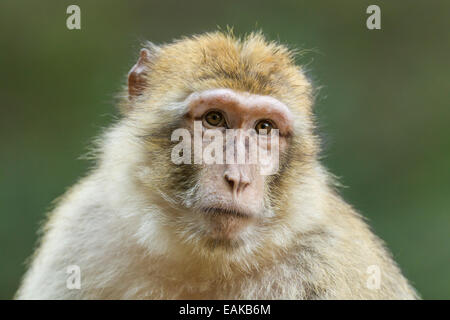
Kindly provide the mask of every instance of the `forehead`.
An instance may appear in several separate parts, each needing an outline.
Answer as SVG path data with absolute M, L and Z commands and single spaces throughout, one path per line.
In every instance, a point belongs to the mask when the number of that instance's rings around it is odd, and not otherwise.
M 300 68 L 296 65 L 292 55 L 286 47 L 267 41 L 261 36 L 256 35 L 241 40 L 222 34 L 212 34 L 203 36 L 185 39 L 162 47 L 157 58 L 149 67 L 151 71 L 148 76 L 149 100 L 157 104 L 163 104 L 168 101 L 180 101 L 193 93 L 205 92 L 222 88 L 227 88 L 235 92 L 243 92 L 242 96 L 224 94 L 223 96 L 241 101 L 249 98 L 245 97 L 245 93 L 254 94 L 250 99 L 257 100 L 261 96 L 272 98 L 287 105 L 294 113 L 308 111 L 312 103 L 311 86 Z
M 274 43 L 268 42 L 260 35 L 254 35 L 244 39 L 239 39 L 226 34 L 216 33 L 182 40 L 163 46 L 159 58 L 154 66 L 159 72 L 170 73 L 172 79 L 183 75 L 184 79 L 188 79 L 206 82 L 211 79 L 215 80 L 219 79 L 227 84 L 220 87 L 229 87 L 255 93 L 262 93 L 269 90 L 275 83 L 286 82 L 293 79 L 288 79 L 296 76 L 295 72 L 289 72 L 296 68 L 292 54 L 286 47 Z

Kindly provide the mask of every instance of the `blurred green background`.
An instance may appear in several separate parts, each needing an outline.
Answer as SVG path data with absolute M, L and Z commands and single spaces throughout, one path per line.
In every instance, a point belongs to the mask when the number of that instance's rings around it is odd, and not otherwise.
M 207 1 L 39 1 L 1 0 L 0 6 L 0 298 L 9 299 L 15 293 L 25 269 L 25 260 L 33 251 L 37 230 L 53 200 L 60 195 L 84 173 L 90 164 L 78 157 L 86 153 L 91 140 L 118 115 L 114 105 L 115 95 L 126 81 L 126 74 L 135 61 L 141 42 L 145 40 L 161 43 L 182 36 L 233 26 L 236 34 L 262 29 L 268 37 L 297 48 L 312 49 L 298 61 L 306 66 L 315 84 L 322 87 L 317 99 L 316 112 L 325 143 L 324 162 L 346 187 L 342 189 L 343 196 L 368 218 L 375 232 L 385 240 L 405 274 L 425 299 L 450 299 L 450 80 L 450 1 L 438 1 Z M 381 7 L 382 31 L 366 29 L 366 7 L 376 3 Z M 70 31 L 66 27 L 66 9 L 71 3 L 81 6 L 82 29 Z

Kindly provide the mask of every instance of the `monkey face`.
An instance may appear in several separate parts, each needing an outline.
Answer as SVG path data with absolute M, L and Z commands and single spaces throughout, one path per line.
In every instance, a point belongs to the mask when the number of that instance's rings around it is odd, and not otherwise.
M 258 223 L 259 220 L 272 215 L 265 193 L 266 189 L 266 176 L 270 174 L 276 174 L 279 164 L 279 154 L 286 151 L 288 138 L 292 133 L 292 116 L 288 108 L 279 101 L 268 96 L 263 96 L 246 93 L 240 93 L 227 89 L 214 89 L 191 95 L 187 100 L 188 104 L 188 111 L 186 115 L 186 127 L 195 134 L 195 123 L 201 123 L 203 135 L 203 160 L 198 176 L 197 200 L 195 204 L 196 209 L 206 222 L 212 237 L 232 239 L 250 225 Z M 216 132 L 213 142 L 218 142 L 218 148 L 213 149 L 216 157 L 212 163 L 207 163 L 208 149 L 210 139 L 204 139 L 212 130 Z M 272 153 L 265 159 L 259 158 L 264 151 Z M 194 157 L 199 155 L 197 151 L 194 144 Z M 217 157 L 221 150 L 223 157 Z M 279 135 L 274 139 L 275 131 Z M 242 159 L 238 159 L 239 155 L 243 155 Z M 263 165 L 263 160 L 267 160 Z
M 129 73 L 129 102 L 124 109 L 133 128 L 143 128 L 139 133 L 147 137 L 144 141 L 143 161 L 137 170 L 140 182 L 147 186 L 148 193 L 160 195 L 164 213 L 161 219 L 183 243 L 194 242 L 216 247 L 220 245 L 230 247 L 249 243 L 250 239 L 262 238 L 261 234 L 279 222 L 290 187 L 315 156 L 316 143 L 312 131 L 310 85 L 285 48 L 272 46 L 256 35 L 244 45 L 227 37 L 203 37 L 195 41 L 183 41 L 159 48 L 143 49 L 138 62 Z
M 275 98 L 227 89 L 212 89 L 189 95 L 178 107 L 181 116 L 171 135 L 172 144 L 160 147 L 156 153 L 154 149 L 152 167 L 167 168 L 165 175 L 156 186 L 176 204 L 179 210 L 171 214 L 179 229 L 190 228 L 190 233 L 196 233 L 209 242 L 224 244 L 238 243 L 253 230 L 266 223 L 274 214 L 269 196 L 270 184 L 276 183 L 275 176 L 279 175 L 281 156 L 287 152 L 293 129 L 293 117 L 289 109 Z

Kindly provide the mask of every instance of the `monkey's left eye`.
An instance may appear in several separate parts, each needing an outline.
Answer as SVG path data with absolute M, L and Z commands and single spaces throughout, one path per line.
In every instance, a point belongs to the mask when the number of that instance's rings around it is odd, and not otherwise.
M 255 129 L 256 131 L 259 135 L 261 130 L 265 130 L 266 134 L 269 134 L 273 128 L 274 130 L 275 128 L 274 124 L 271 121 L 267 120 L 261 120 L 256 124 Z
M 221 127 L 225 125 L 225 119 L 223 115 L 223 114 L 218 111 L 210 111 L 204 116 L 204 120 L 210 125 L 216 127 Z

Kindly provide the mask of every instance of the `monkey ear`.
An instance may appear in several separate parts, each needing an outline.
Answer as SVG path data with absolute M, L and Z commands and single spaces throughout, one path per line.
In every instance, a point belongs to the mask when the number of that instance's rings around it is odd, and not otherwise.
M 149 42 L 149 49 L 145 48 L 141 49 L 139 58 L 137 62 L 131 69 L 128 75 L 128 95 L 129 101 L 136 97 L 142 95 L 146 85 L 146 79 L 148 75 L 149 68 L 156 53 L 159 48 Z

